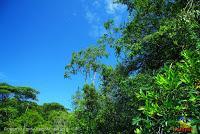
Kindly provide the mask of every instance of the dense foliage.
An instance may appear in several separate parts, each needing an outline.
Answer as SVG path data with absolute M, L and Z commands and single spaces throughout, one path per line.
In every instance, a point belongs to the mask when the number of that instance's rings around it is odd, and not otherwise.
M 76 74 L 69 71 L 71 69 L 75 69 L 77 74 L 80 69 L 89 71 L 87 73 L 97 72 L 99 75 L 100 86 L 94 86 L 94 80 L 91 85 L 87 82 L 81 91 L 74 97 L 75 107 L 74 111 L 75 117 L 80 124 L 76 125 L 76 133 L 146 133 L 175 133 L 175 128 L 181 127 L 179 118 L 185 119 L 193 119 L 189 122 L 182 122 L 192 128 L 192 133 L 199 131 L 200 113 L 200 89 L 199 85 L 200 79 L 200 60 L 199 15 L 200 15 L 199 6 L 200 2 L 191 0 L 187 1 L 177 0 L 173 1 L 167 0 L 118 0 L 117 3 L 125 4 L 128 8 L 129 16 L 130 20 L 124 25 L 120 27 L 116 27 L 113 20 L 110 20 L 104 24 L 107 33 L 102 36 L 98 41 L 99 51 L 87 51 L 94 48 L 86 49 L 72 55 L 72 60 L 69 66 L 66 67 L 66 74 Z M 98 61 L 106 54 L 106 50 L 101 47 L 105 48 L 109 47 L 114 49 L 118 63 L 114 67 L 106 65 Z
M 59 131 L 67 131 L 68 127 L 66 126 L 70 125 L 65 122 L 70 119 L 72 119 L 71 118 L 66 109 L 61 105 L 57 103 L 46 103 L 41 106 L 36 103 L 35 100 L 37 100 L 37 95 L 39 92 L 34 89 L 27 87 L 18 87 L 9 85 L 5 83 L 0 83 L 0 119 L 1 117 L 0 124 L 0 129 L 1 133 L 15 133 L 20 134 L 24 132 L 31 133 L 41 133 L 43 132 L 48 133 Z
M 68 78 L 81 72 L 85 77 L 85 83 L 82 89 L 77 91 L 73 99 L 74 108 L 71 112 L 67 112 L 65 108 L 57 103 L 45 104 L 41 107 L 32 100 L 36 100 L 37 91 L 33 89 L 25 87 L 14 87 L 4 83 L 0 84 L 1 103 L 0 108 L 1 115 L 0 128 L 3 132 L 4 128 L 60 128 L 53 131 L 74 134 L 111 134 L 128 134 L 133 133 L 142 134 L 151 134 L 175 133 L 176 128 L 191 128 L 193 134 L 200 133 L 200 31 L 200 5 L 199 1 L 191 0 L 117 0 L 116 3 L 127 5 L 129 14 L 129 20 L 123 25 L 116 27 L 115 22 L 111 19 L 103 25 L 107 31 L 97 42 L 96 46 L 88 48 L 79 52 L 74 52 L 70 63 L 65 68 L 66 72 L 64 77 Z M 104 57 L 109 58 L 107 48 L 114 50 L 116 57 L 116 65 L 114 66 L 103 64 Z M 40 133 L 41 131 L 31 130 L 29 132 Z M 42 132 L 47 133 L 53 132 L 45 129 Z M 94 83 L 98 80 L 98 84 Z

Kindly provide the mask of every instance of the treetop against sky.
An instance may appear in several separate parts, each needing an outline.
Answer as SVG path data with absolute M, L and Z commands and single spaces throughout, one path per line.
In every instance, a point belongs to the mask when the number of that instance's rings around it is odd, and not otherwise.
M 18 0 L 20 1 L 12 0 L 1 0 L 0 5 L 0 47 L 1 51 L 0 56 L 1 65 L 0 70 L 0 82 L 7 82 L 16 85 L 25 85 L 33 87 L 40 91 L 39 99 L 39 103 L 50 102 L 59 102 L 67 107 L 71 107 L 71 96 L 74 94 L 78 87 L 82 85 L 82 79 L 80 75 L 74 76 L 70 81 L 63 78 L 64 70 L 64 66 L 69 62 L 72 51 L 78 51 L 84 48 L 88 47 L 88 45 L 96 43 L 96 39 L 105 32 L 103 26 L 103 22 L 107 21 L 107 19 L 112 18 L 119 24 L 123 20 L 126 18 L 126 7 L 118 4 L 113 4 L 111 0 L 79 0 L 73 1 L 59 0 Z M 109 62 L 113 63 L 112 58 Z

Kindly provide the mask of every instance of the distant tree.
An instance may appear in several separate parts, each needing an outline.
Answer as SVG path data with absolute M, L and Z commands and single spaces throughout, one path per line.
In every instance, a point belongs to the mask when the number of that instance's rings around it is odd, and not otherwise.
M 29 100 L 34 100 L 38 99 L 36 97 L 39 92 L 32 88 L 28 87 L 20 87 L 12 86 L 8 84 L 4 83 L 0 83 L 0 87 L 1 101 L 3 101 L 7 99 L 8 98 L 15 98 L 22 101 L 28 100 L 31 99 Z
M 55 111 L 53 110 L 58 111 L 66 111 L 66 108 L 62 105 L 58 103 L 44 103 L 43 105 L 43 109 L 45 113 L 49 111 Z
M 91 77 L 92 74 L 94 76 L 90 79 L 93 81 L 93 85 L 96 77 L 96 73 L 97 73 L 101 72 L 103 64 L 101 63 L 100 59 L 101 59 L 108 56 L 108 55 L 105 49 L 105 46 L 101 45 L 103 46 L 97 47 L 91 47 L 76 53 L 74 52 L 72 55 L 71 61 L 70 62 L 65 68 L 66 72 L 65 73 L 65 78 L 69 78 L 71 76 L 69 75 L 74 75 L 78 73 L 83 73 L 85 77 L 85 81 L 86 79 Z

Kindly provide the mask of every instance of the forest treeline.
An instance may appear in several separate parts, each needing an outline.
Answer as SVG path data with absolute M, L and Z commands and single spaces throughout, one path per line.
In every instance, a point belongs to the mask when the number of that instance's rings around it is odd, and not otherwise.
M 85 80 L 85 84 L 81 89 L 77 91 L 73 98 L 73 110 L 69 111 L 57 103 L 48 103 L 41 106 L 37 105 L 33 100 L 36 100 L 37 91 L 31 88 L 25 87 L 16 87 L 3 83 L 0 84 L 1 103 L 0 108 L 0 129 L 6 133 L 9 131 L 4 128 L 51 128 L 51 131 L 44 129 L 32 130 L 26 131 L 30 133 L 60 133 L 58 132 L 73 134 L 156 134 L 175 133 L 176 128 L 191 128 L 193 134 L 200 133 L 200 33 L 200 2 L 197 0 L 118 0 L 117 3 L 126 5 L 129 16 L 127 21 L 118 27 L 112 19 L 107 21 L 104 25 L 107 32 L 98 39 L 97 44 L 84 50 L 72 53 L 72 57 L 70 62 L 65 68 L 65 77 L 69 79 L 71 75 L 82 73 Z M 108 65 L 103 62 L 105 58 L 117 61 L 115 66 Z M 113 49 L 115 53 L 115 59 L 109 56 L 108 49 Z M 53 128 L 61 128 L 56 130 Z

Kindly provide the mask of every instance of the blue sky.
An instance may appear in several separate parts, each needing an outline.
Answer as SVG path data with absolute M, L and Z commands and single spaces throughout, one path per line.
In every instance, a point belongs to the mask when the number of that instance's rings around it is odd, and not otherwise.
M 38 97 L 39 101 L 38 103 L 41 104 L 45 102 L 57 102 L 62 104 L 71 109 L 71 99 L 78 87 L 83 84 L 83 80 L 80 75 L 75 76 L 70 80 L 64 78 L 64 66 L 70 61 L 71 53 L 74 51 L 78 51 L 87 47 L 95 43 L 99 36 L 104 33 L 103 24 L 107 19 L 112 18 L 118 23 L 122 21 L 126 16 L 125 12 L 126 8 L 121 5 L 113 4 L 111 0 L 54 0 L 0 0 L 0 62 L 1 60 L 0 69 L 0 82 L 6 82 L 18 86 L 29 86 L 37 89 L 40 93 Z

